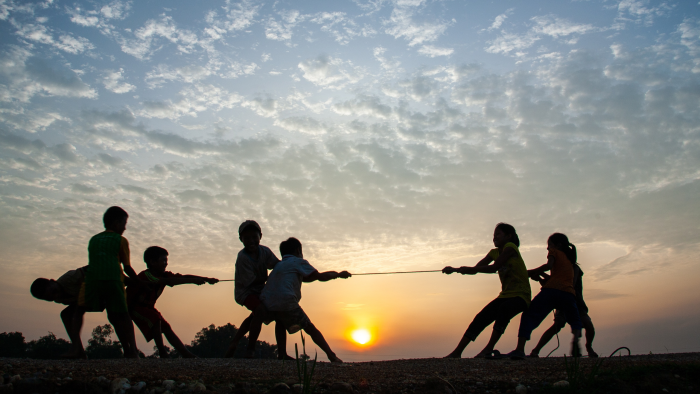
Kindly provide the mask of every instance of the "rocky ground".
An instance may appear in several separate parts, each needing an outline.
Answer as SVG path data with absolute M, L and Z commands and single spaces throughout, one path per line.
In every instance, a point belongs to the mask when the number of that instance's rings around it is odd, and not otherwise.
M 463 359 L 459 360 L 421 359 L 335 364 L 318 362 L 312 381 L 317 393 L 441 393 L 446 394 L 482 392 L 486 393 L 581 392 L 700 392 L 700 353 L 614 357 L 610 359 L 581 359 L 579 383 L 568 377 L 563 358 L 529 359 L 524 361 Z M 73 393 L 158 394 L 204 392 L 247 394 L 289 394 L 301 391 L 296 363 L 292 361 L 262 360 L 183 359 L 100 360 L 74 361 L 18 359 L 0 359 L 3 377 L 0 393 Z M 590 372 L 600 360 L 603 364 L 592 379 Z M 560 381 L 572 380 L 570 387 L 557 388 L 568 385 Z

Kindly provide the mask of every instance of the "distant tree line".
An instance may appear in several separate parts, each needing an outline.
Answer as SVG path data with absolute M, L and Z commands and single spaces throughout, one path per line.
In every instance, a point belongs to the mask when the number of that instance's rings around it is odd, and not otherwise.
M 48 359 L 59 359 L 61 355 L 70 350 L 70 342 L 64 339 L 56 337 L 52 332 L 35 340 L 27 342 L 21 332 L 0 333 L 0 357 Z M 238 330 L 233 324 L 228 324 L 217 327 L 213 324 L 199 331 L 190 345 L 186 345 L 188 349 L 199 357 L 208 358 L 221 358 Z M 110 324 L 94 327 L 86 351 L 89 359 L 100 359 L 121 358 L 123 354 L 120 342 L 111 339 L 114 330 Z M 255 358 L 277 358 L 277 346 L 263 341 L 257 341 Z M 235 357 L 242 357 L 247 345 L 248 338 L 244 337 L 237 349 Z M 169 357 L 180 357 L 176 351 L 167 348 Z M 154 358 L 160 357 L 158 350 L 154 345 L 155 353 L 147 357 Z M 142 352 L 141 356 L 146 357 Z

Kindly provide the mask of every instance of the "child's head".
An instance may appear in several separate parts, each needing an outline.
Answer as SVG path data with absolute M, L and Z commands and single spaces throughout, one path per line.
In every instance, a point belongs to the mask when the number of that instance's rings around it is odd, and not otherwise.
M 30 288 L 30 292 L 35 298 L 48 301 L 53 301 L 60 296 L 61 292 L 61 288 L 56 281 L 52 279 L 38 278 L 32 284 Z
M 574 244 L 570 243 L 568 238 L 565 234 L 559 233 L 554 233 L 549 236 L 547 243 L 548 245 L 548 249 L 553 248 L 564 252 L 567 257 L 572 264 L 577 263 L 577 254 L 576 249 Z
M 493 239 L 494 245 L 498 248 L 503 247 L 506 243 L 511 242 L 519 247 L 520 243 L 519 238 L 514 227 L 509 224 L 501 222 L 502 223 L 498 223 L 494 230 L 494 235 Z
M 105 229 L 113 231 L 117 233 L 121 234 L 125 231 L 128 215 L 126 211 L 120 207 L 116 206 L 112 206 L 104 213 L 103 217 L 103 221 Z
M 288 255 L 292 255 L 303 259 L 302 245 L 300 241 L 293 237 L 291 237 L 284 241 L 280 245 L 280 254 L 283 256 Z
M 253 220 L 245 220 L 239 227 L 239 238 L 244 245 L 246 250 L 253 251 L 260 244 L 260 240 L 262 236 L 261 228 L 257 222 Z
M 167 257 L 169 254 L 167 250 L 161 247 L 157 246 L 151 246 L 145 250 L 143 258 L 149 270 L 154 273 L 159 274 L 163 273 L 168 265 L 168 261 Z

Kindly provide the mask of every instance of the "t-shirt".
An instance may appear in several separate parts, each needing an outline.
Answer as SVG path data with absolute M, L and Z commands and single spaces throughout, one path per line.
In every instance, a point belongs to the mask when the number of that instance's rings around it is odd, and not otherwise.
M 583 298 L 582 291 L 582 277 L 584 274 L 580 267 L 576 264 L 574 264 L 574 273 L 575 277 L 574 282 L 574 287 L 576 294 L 577 305 L 579 312 L 588 313 L 588 308 Z
M 497 271 L 502 285 L 502 290 L 497 298 L 505 298 L 520 297 L 524 299 L 529 306 L 531 299 L 531 291 L 527 269 L 517 246 L 513 243 L 509 242 L 503 246 L 503 250 L 510 248 L 514 249 L 516 253 Z M 495 260 L 501 255 L 498 247 L 490 251 L 488 255 Z
M 54 300 L 54 302 L 66 305 L 75 304 L 78 302 L 78 296 L 82 285 L 84 281 L 88 266 L 85 266 L 80 268 L 66 272 L 60 277 L 56 281 L 61 290 L 61 294 Z
M 127 239 L 121 235 L 115 232 L 107 230 L 94 236 L 90 239 L 88 247 L 89 269 L 85 280 L 123 280 L 123 273 L 121 265 L 130 266 L 130 259 L 129 244 Z
M 289 311 L 298 308 L 301 297 L 301 287 L 303 278 L 308 276 L 317 271 L 309 262 L 302 258 L 290 255 L 285 255 L 272 271 L 267 282 L 261 294 L 260 299 L 267 309 L 271 311 Z
M 551 277 L 542 288 L 549 288 L 564 291 L 576 295 L 576 292 L 574 288 L 574 266 L 566 256 L 564 252 L 554 248 L 549 249 L 547 257 L 548 261 L 553 258 L 553 263 L 550 269 L 551 271 Z
M 279 260 L 271 250 L 267 246 L 258 245 L 259 251 L 257 260 L 253 259 L 244 249 L 239 252 L 237 258 L 235 266 L 235 279 L 234 294 L 236 302 L 241 305 L 244 305 L 246 299 L 250 294 L 260 295 L 268 278 L 268 270 L 275 267 Z
M 151 273 L 150 270 L 145 270 L 137 275 L 137 278 L 149 285 L 138 287 L 132 285 L 127 287 L 127 304 L 130 308 L 137 306 L 149 307 L 154 308 L 156 302 L 164 290 L 166 285 L 162 283 L 162 279 L 177 277 L 183 277 L 183 275 L 166 271 L 161 276 L 156 276 Z M 171 287 L 174 285 L 168 285 Z

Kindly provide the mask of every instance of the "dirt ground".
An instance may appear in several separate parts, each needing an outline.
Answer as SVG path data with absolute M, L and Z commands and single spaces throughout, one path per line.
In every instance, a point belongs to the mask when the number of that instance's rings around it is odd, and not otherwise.
M 580 392 L 700 392 L 700 353 L 624 356 L 609 359 L 581 359 L 580 371 L 584 377 L 602 360 L 602 365 L 594 378 L 596 387 L 555 389 L 552 385 L 568 378 L 563 358 L 531 359 L 520 361 L 508 360 L 446 359 L 420 359 L 334 364 L 319 362 L 315 369 L 312 382 L 318 393 L 509 393 L 520 392 Z M 184 359 L 98 360 L 75 361 L 16 359 L 0 359 L 4 379 L 0 393 L 164 393 L 213 392 L 243 394 L 266 393 L 278 394 L 300 392 L 297 362 L 272 360 Z

